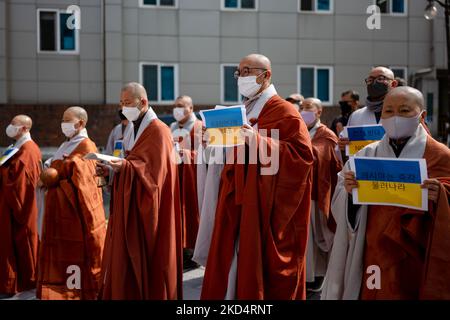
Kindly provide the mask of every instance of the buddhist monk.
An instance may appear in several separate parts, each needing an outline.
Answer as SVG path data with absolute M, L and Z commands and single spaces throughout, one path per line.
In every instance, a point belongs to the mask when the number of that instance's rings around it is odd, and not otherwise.
M 97 184 L 95 161 L 85 160 L 83 156 L 97 151 L 96 145 L 89 139 L 86 127 L 88 120 L 88 115 L 82 107 L 70 107 L 64 112 L 61 127 L 66 140 L 45 164 L 46 169 L 41 176 L 41 180 L 48 189 L 45 200 L 45 209 L 40 250 L 38 287 L 37 298 L 54 300 L 65 299 L 96 299 L 99 290 L 101 262 L 106 231 L 106 224 L 101 191 Z
M 375 125 L 380 123 L 383 102 L 388 92 L 392 89 L 398 86 L 398 83 L 392 70 L 385 67 L 380 66 L 371 69 L 368 76 L 365 80 L 368 96 L 364 107 L 353 112 L 348 119 L 347 126 Z M 349 139 L 341 135 L 339 142 L 339 146 L 343 152 L 345 150 L 345 146 L 349 144 Z
M 293 93 L 295 94 L 291 94 L 288 98 L 287 96 L 286 101 L 290 102 L 297 110 L 298 111 L 300 112 L 302 107 L 303 102 L 305 99 L 302 94 L 297 93 Z
M 140 300 L 154 299 L 158 300 L 182 298 L 182 253 L 181 220 L 177 164 L 173 156 L 174 147 L 170 129 L 158 119 L 155 113 L 148 104 L 147 92 L 143 86 L 137 83 L 129 83 L 122 88 L 121 97 L 122 112 L 130 122 L 125 131 L 124 144 L 126 158 L 106 164 L 98 164 L 98 174 L 107 177 L 113 173 L 110 213 L 102 270 L 102 288 L 100 298 L 106 300 L 123 300 L 127 299 Z
M 178 166 L 178 173 L 180 188 L 180 194 L 182 221 L 183 241 L 183 269 L 185 270 L 194 268 L 198 266 L 192 259 L 193 252 L 195 245 L 199 224 L 199 211 L 197 189 L 197 184 L 196 147 L 201 142 L 197 139 L 201 134 L 202 122 L 195 117 L 192 98 L 188 96 L 181 96 L 176 99 L 174 106 L 173 113 L 176 122 L 172 123 L 170 127 L 175 145 L 178 150 L 181 162 Z
M 428 189 L 429 211 L 421 211 L 392 206 L 368 205 L 354 205 L 350 194 L 354 188 L 358 188 L 358 182 L 347 163 L 339 175 L 338 182 L 332 202 L 332 212 L 337 222 L 337 228 L 324 288 L 322 299 L 361 299 L 365 300 L 386 299 L 416 300 L 421 299 L 450 299 L 450 210 L 449 203 L 450 181 L 450 150 L 427 134 L 423 125 L 426 114 L 423 95 L 418 90 L 408 87 L 399 87 L 389 92 L 385 99 L 381 117 L 386 133 L 383 139 L 364 148 L 356 155 L 364 157 L 372 157 L 426 159 L 428 178 L 421 187 Z M 379 284 L 369 278 L 378 270 Z
M 307 128 L 294 106 L 279 96 L 271 81 L 272 75 L 270 59 L 257 53 L 243 58 L 235 75 L 238 81 L 239 91 L 245 98 L 245 107 L 249 123 L 242 126 L 241 133 L 245 140 L 243 155 L 249 154 L 241 163 L 242 149 L 237 151 L 234 163 L 227 161 L 221 175 L 219 195 L 202 290 L 201 298 L 218 300 L 227 299 L 305 299 L 305 259 L 311 196 L 311 187 L 313 156 L 311 144 Z M 262 158 L 263 150 L 269 150 L 270 160 Z M 261 147 L 255 152 L 255 143 Z
M 32 127 L 32 119 L 24 114 L 14 117 L 6 130 L 7 136 L 16 141 L 4 153 L 0 160 L 0 285 L 0 298 L 12 296 L 18 292 L 27 291 L 35 288 L 38 246 L 38 237 L 37 222 L 38 214 L 35 190 L 38 182 L 41 169 L 41 154 L 39 148 L 31 138 L 30 131 Z
M 342 169 L 340 161 L 335 152 L 338 140 L 337 136 L 329 129 L 321 123 L 320 118 L 322 114 L 322 103 L 319 99 L 309 98 L 303 102 L 301 114 L 308 128 L 312 143 L 314 158 L 314 166 L 310 225 L 308 242 L 306 274 L 307 290 L 311 292 L 320 292 L 326 272 L 328 261 L 328 257 L 333 243 L 335 222 L 330 212 L 331 199 L 336 185 L 338 172 Z

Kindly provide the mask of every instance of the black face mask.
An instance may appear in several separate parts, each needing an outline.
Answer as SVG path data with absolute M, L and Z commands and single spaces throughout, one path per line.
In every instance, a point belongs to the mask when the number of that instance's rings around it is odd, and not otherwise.
M 127 119 L 123 114 L 121 110 L 118 110 L 118 114 L 121 120 L 124 121 L 122 120 L 127 120 Z
M 381 82 L 374 81 L 373 83 L 367 86 L 367 89 L 368 95 L 371 100 L 375 100 L 380 98 L 384 96 L 388 93 L 389 88 L 389 84 L 385 83 L 379 83 Z
M 346 115 L 351 113 L 352 111 L 352 106 L 346 101 L 341 101 L 339 102 L 341 109 L 341 111 L 342 115 Z

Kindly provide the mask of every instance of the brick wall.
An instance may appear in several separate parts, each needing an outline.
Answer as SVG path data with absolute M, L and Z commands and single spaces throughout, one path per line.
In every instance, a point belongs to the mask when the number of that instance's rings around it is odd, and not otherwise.
M 60 125 L 63 113 L 67 107 L 66 105 L 0 105 L 0 147 L 5 147 L 13 142 L 5 135 L 5 129 L 15 115 L 21 114 L 25 114 L 29 116 L 33 119 L 33 127 L 31 133 L 33 138 L 40 147 L 58 147 L 64 140 Z M 88 113 L 89 119 L 87 127 L 91 139 L 100 147 L 104 146 L 111 130 L 119 121 L 117 113 L 117 105 L 88 105 L 84 107 Z M 339 108 L 327 108 L 324 108 L 322 119 L 323 123 L 330 125 L 332 121 L 339 113 Z M 153 108 L 157 114 L 171 113 L 171 106 L 157 106 Z M 196 110 L 204 109 L 211 106 L 197 106 Z

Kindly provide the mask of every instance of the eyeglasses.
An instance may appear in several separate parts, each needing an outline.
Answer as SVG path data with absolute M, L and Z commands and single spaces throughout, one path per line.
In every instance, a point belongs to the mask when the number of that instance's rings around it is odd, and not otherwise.
M 244 77 L 249 75 L 251 70 L 259 70 L 268 71 L 267 69 L 263 68 L 256 68 L 258 67 L 253 68 L 249 67 L 245 67 L 242 69 L 242 73 L 238 68 L 234 73 L 234 78 L 237 79 L 242 76 L 243 77 Z
M 388 78 L 384 76 L 380 76 L 376 77 L 369 77 L 365 79 L 365 83 L 368 85 L 373 83 L 375 81 L 379 83 L 384 83 L 386 81 L 392 81 L 395 79 Z

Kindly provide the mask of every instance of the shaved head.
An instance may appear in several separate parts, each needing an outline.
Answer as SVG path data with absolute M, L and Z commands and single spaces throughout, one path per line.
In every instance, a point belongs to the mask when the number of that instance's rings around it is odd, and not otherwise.
M 64 114 L 69 116 L 77 120 L 82 120 L 84 123 L 86 125 L 88 121 L 88 115 L 85 109 L 81 107 L 77 106 L 75 106 L 67 108 Z
M 302 106 L 302 112 L 311 112 L 315 114 L 315 121 L 307 124 L 308 129 L 311 129 L 320 119 L 322 112 L 322 101 L 316 98 L 308 98 L 303 101 Z
M 124 92 L 128 92 L 133 98 L 141 100 L 142 99 L 146 99 L 147 101 L 147 94 L 146 89 L 140 84 L 135 82 L 132 82 L 128 83 L 124 86 L 123 87 L 121 91 Z
M 422 110 L 425 110 L 425 103 L 423 95 L 420 91 L 414 88 L 407 86 L 401 86 L 403 87 L 398 87 L 393 89 L 387 94 L 386 99 L 390 98 L 390 100 L 394 99 L 403 101 L 407 104 L 413 106 L 419 107 L 421 111 Z
M 241 65 L 243 62 L 248 63 L 255 67 L 258 67 L 266 69 L 271 71 L 271 63 L 270 59 L 263 55 L 259 54 L 251 54 L 241 59 Z
M 271 63 L 269 59 L 265 56 L 260 54 L 251 54 L 241 59 L 239 66 L 239 77 L 247 77 L 252 76 L 256 77 L 256 83 L 261 86 L 259 90 L 255 93 L 248 93 L 248 95 L 253 95 L 245 98 L 252 98 L 267 89 L 271 84 L 272 72 Z M 238 81 L 238 87 L 239 85 L 239 79 Z
M 136 82 L 131 82 L 122 87 L 120 99 L 120 107 L 136 107 L 141 111 L 140 116 L 147 112 L 149 108 L 147 93 L 146 89 L 140 84 Z
M 303 106 L 311 105 L 311 106 L 315 107 L 319 110 L 322 110 L 322 101 L 320 99 L 314 98 L 308 98 L 303 101 Z
M 191 97 L 186 95 L 181 95 L 183 96 L 179 96 L 175 101 L 175 108 L 176 106 L 177 108 L 177 104 L 182 104 L 184 108 L 185 107 L 193 108 L 193 101 Z M 180 106 L 178 106 L 178 107 L 182 107 Z
M 25 115 L 17 115 L 12 119 L 11 124 L 15 126 L 21 126 L 25 127 L 28 131 L 32 128 L 32 120 L 29 116 Z
M 376 77 L 383 75 L 384 76 L 390 79 L 396 79 L 392 70 L 386 67 L 380 66 L 377 67 L 373 68 L 372 69 L 369 75 L 369 76 Z

